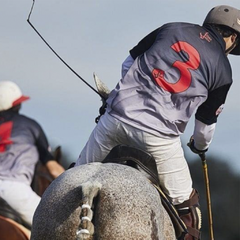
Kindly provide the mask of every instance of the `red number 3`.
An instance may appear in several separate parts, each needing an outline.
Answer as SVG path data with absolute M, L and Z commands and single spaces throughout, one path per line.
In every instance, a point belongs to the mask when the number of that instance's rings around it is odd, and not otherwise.
M 188 54 L 189 58 L 188 61 L 184 62 L 178 61 L 174 62 L 172 66 L 176 68 L 180 71 L 180 76 L 179 80 L 175 83 L 171 83 L 167 82 L 164 78 L 164 71 L 160 69 L 153 69 L 152 74 L 157 84 L 165 90 L 172 93 L 179 93 L 184 91 L 188 89 L 191 83 L 192 79 L 191 73 L 189 70 L 197 70 L 200 64 L 200 56 L 197 50 L 192 46 L 186 42 L 179 41 L 171 46 L 171 47 L 174 51 L 178 53 L 182 51 L 184 51 Z

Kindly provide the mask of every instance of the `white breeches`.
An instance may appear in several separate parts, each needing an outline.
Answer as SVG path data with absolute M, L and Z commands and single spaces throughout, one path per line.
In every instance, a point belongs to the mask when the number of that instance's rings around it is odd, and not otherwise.
M 187 163 L 181 145 L 180 137 L 176 137 L 172 139 L 165 139 L 148 133 L 131 126 L 120 121 L 106 113 L 102 117 L 90 136 L 88 141 L 81 153 L 76 163 L 76 166 L 92 162 L 100 162 L 103 160 L 113 147 L 119 144 L 124 144 L 139 148 L 153 155 L 156 161 L 160 183 L 163 190 L 172 200 L 174 204 L 179 204 L 189 199 L 192 189 L 192 181 Z
M 32 225 L 32 221 L 34 213 L 39 203 L 41 198 L 33 191 L 31 187 L 24 183 L 13 181 L 4 180 L 0 180 L 0 196 L 14 209 L 15 209 L 28 224 Z

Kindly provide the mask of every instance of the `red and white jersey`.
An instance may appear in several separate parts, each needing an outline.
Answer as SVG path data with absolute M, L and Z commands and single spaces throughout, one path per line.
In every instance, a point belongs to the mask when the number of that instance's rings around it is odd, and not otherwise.
M 110 115 L 128 124 L 158 136 L 167 137 L 178 136 L 184 132 L 187 123 L 193 113 L 197 110 L 196 115 L 197 120 L 207 125 L 211 125 L 217 122 L 217 118 L 225 101 L 229 89 L 232 83 L 232 74 L 230 64 L 225 52 L 225 42 L 218 32 L 209 26 L 202 27 L 198 25 L 186 23 L 169 23 L 155 30 L 138 43 L 139 44 L 129 51 L 134 61 L 123 78 L 119 82 L 116 87 L 111 93 L 107 101 L 108 105 L 107 110 Z

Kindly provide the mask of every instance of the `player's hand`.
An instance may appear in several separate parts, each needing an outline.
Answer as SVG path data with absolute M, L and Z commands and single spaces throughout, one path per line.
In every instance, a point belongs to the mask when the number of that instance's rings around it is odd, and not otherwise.
M 209 150 L 207 149 L 203 150 L 199 150 L 194 146 L 194 142 L 193 135 L 190 139 L 188 144 L 187 145 L 191 150 L 193 153 L 201 155 Z

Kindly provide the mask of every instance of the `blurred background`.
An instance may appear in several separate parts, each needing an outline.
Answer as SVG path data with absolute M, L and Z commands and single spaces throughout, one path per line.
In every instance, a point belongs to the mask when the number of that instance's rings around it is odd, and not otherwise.
M 35 8 L 32 15 L 31 21 L 37 29 L 61 57 L 82 77 L 90 84 L 95 87 L 92 75 L 95 71 L 99 77 L 110 89 L 114 88 L 120 77 L 122 63 L 129 54 L 129 50 L 149 32 L 166 23 L 176 21 L 197 23 L 201 25 L 208 11 L 214 6 L 224 4 L 233 6 L 240 9 L 239 0 L 217 1 L 198 0 L 194 1 L 186 0 L 181 1 L 173 0 L 166 1 L 152 0 L 104 0 L 100 1 L 88 0 L 73 0 L 69 1 L 59 0 L 36 0 Z M 66 166 L 77 159 L 91 132 L 95 125 L 95 121 L 101 102 L 99 96 L 89 88 L 66 67 L 49 49 L 37 35 L 26 21 L 32 4 L 32 0 L 0 0 L 0 80 L 8 80 L 15 81 L 20 87 L 25 95 L 29 95 L 31 100 L 23 104 L 22 113 L 38 121 L 43 128 L 53 149 L 60 145 L 63 153 L 62 163 Z M 239 95 L 240 83 L 240 72 L 239 63 L 240 57 L 230 56 L 229 58 L 232 66 L 234 83 L 229 93 L 224 111 L 219 118 L 214 138 L 208 153 L 208 158 L 213 210 L 214 224 L 216 239 L 221 240 L 235 240 L 240 239 L 240 210 L 239 206 L 240 186 L 239 176 L 240 168 L 239 154 L 240 116 L 240 99 Z M 182 141 L 196 187 L 199 188 L 203 210 L 204 223 L 203 228 L 203 239 L 207 239 L 207 218 L 205 206 L 206 202 L 205 198 L 204 181 L 202 173 L 201 160 L 185 147 L 193 131 L 193 118 L 190 122 L 183 136 Z

